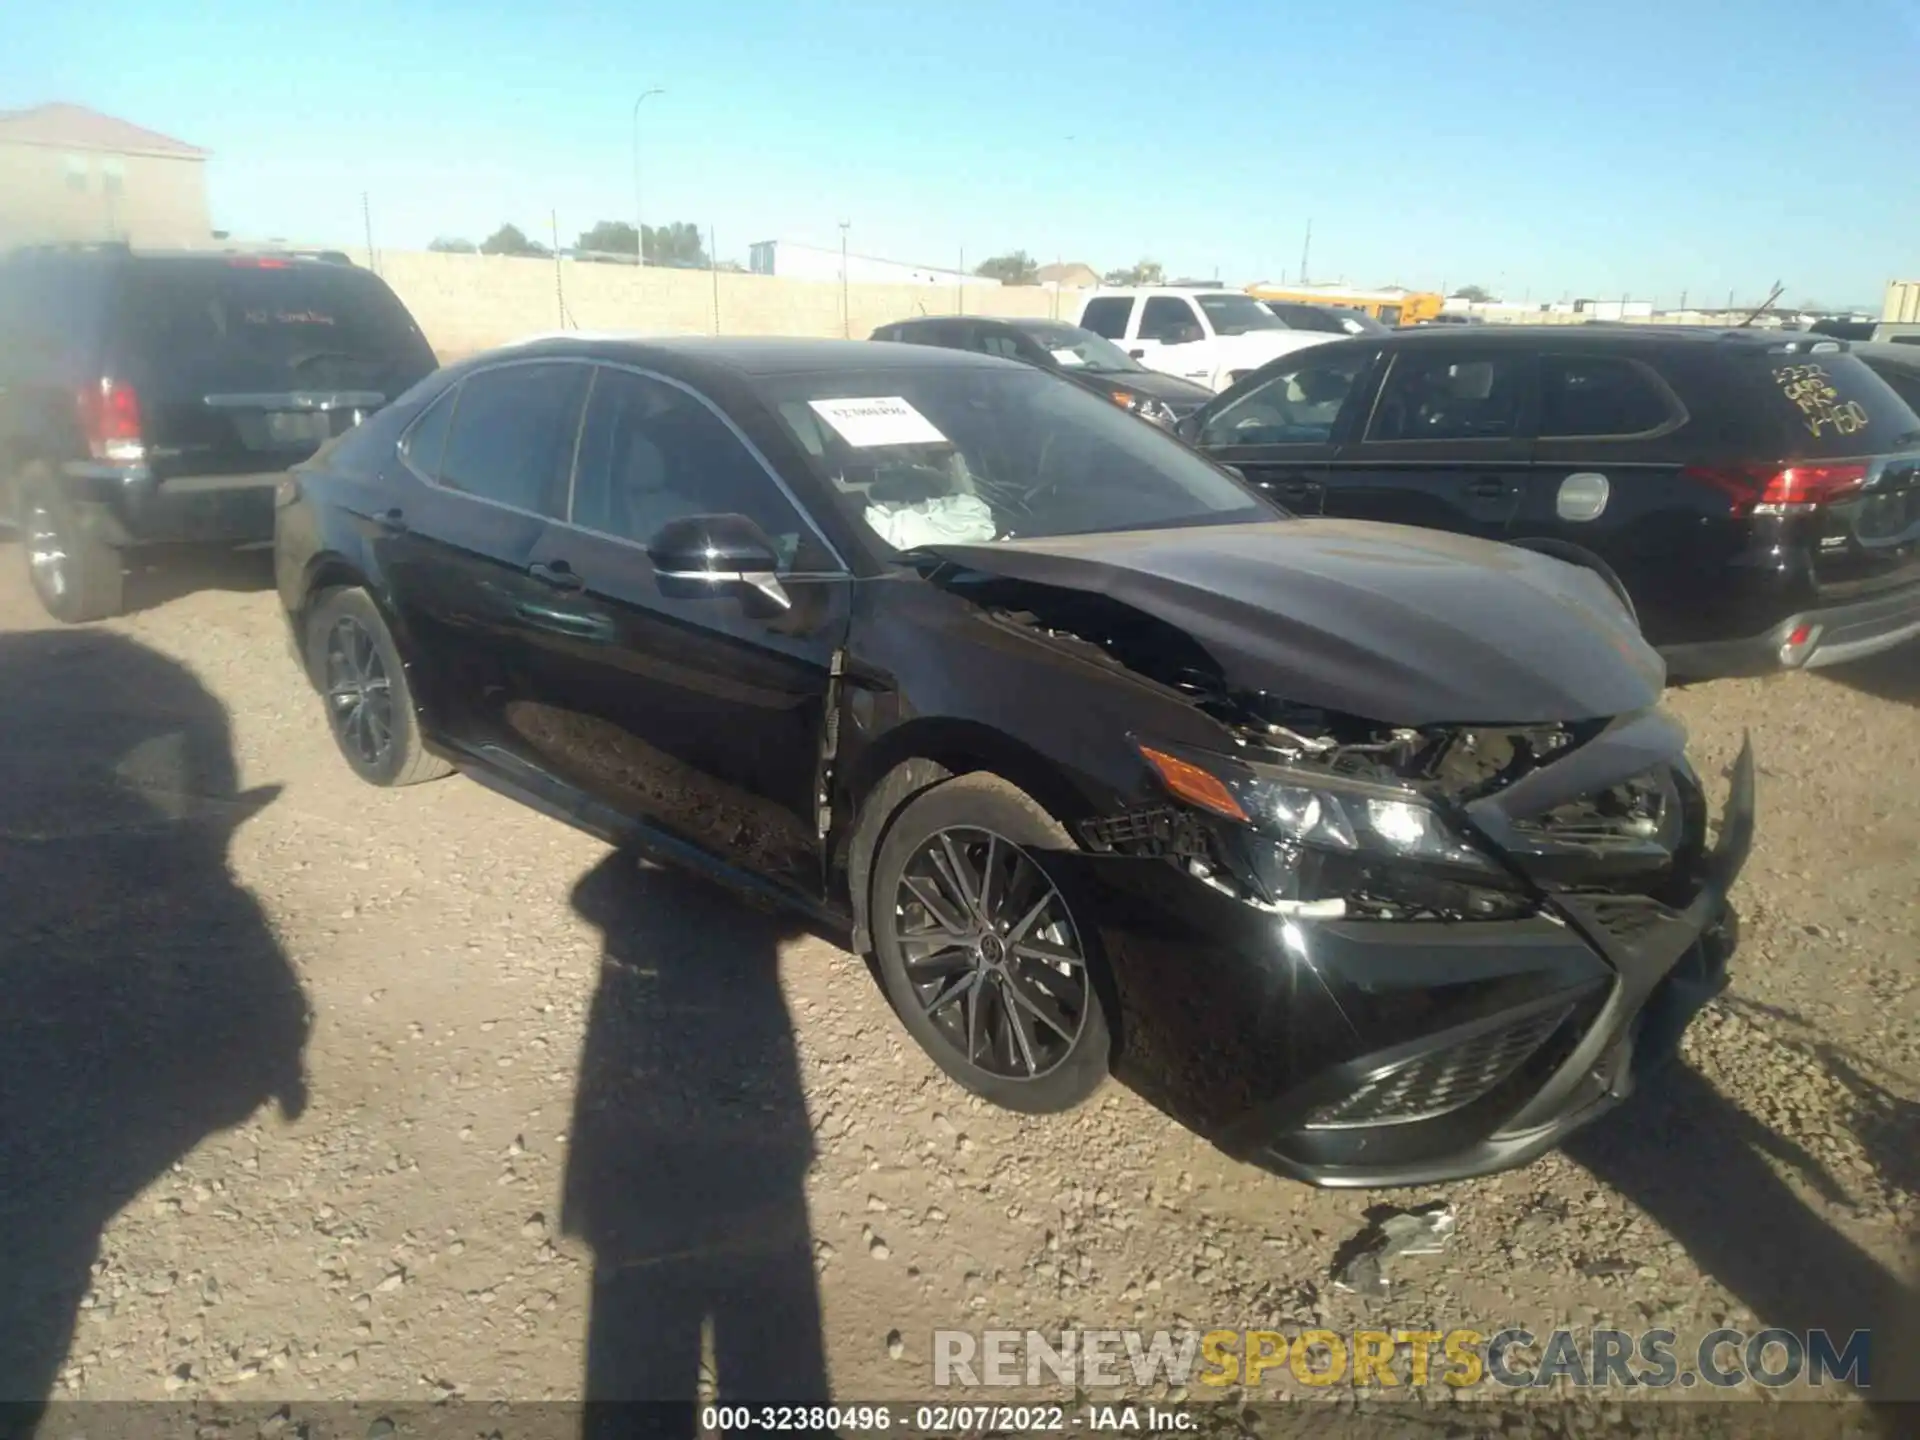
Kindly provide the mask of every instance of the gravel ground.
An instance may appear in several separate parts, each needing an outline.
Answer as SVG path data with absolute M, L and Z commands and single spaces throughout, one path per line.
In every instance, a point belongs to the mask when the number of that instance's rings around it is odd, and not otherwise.
M 1665 1324 L 1689 1339 L 1715 1327 L 1876 1328 L 1877 1390 L 1912 1376 L 1914 1239 L 1920 1176 L 1919 649 L 1853 673 L 1712 684 L 1675 694 L 1705 773 L 1719 776 L 1751 728 L 1763 771 L 1760 841 L 1737 896 L 1746 921 L 1734 988 L 1689 1034 L 1684 1068 L 1573 1146 L 1522 1171 L 1430 1192 L 1320 1193 L 1234 1164 L 1114 1085 L 1075 1115 L 1037 1120 L 989 1110 L 948 1084 L 900 1031 L 862 963 L 831 943 L 674 873 L 624 865 L 601 844 L 461 779 L 385 793 L 352 780 L 287 658 L 275 601 L 246 563 L 107 626 L 50 630 L 0 546 L 0 1276 L 0 1398 L 566 1399 L 742 1363 L 851 1400 L 926 1398 L 936 1328 L 1406 1328 Z M 1458 1230 L 1445 1254 L 1396 1261 L 1392 1297 L 1365 1301 L 1328 1283 L 1335 1255 L 1377 1205 L 1453 1202 Z

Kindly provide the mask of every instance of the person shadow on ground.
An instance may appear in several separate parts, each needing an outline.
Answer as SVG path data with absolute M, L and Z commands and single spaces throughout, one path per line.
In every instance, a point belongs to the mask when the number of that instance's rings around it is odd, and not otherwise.
M 589 1430 L 693 1434 L 699 1403 L 825 1403 L 828 1389 L 805 1179 L 815 1154 L 791 1021 L 779 984 L 778 947 L 805 923 L 775 918 L 697 877 L 614 852 L 575 886 L 574 908 L 604 936 L 602 964 L 582 1053 L 562 1201 L 562 1227 L 595 1251 L 584 1392 Z
M 291 1121 L 307 1104 L 303 1053 L 310 1018 L 304 992 L 254 899 L 230 877 L 226 854 L 235 830 L 274 798 L 277 788 L 240 793 L 225 709 L 185 667 L 104 629 L 0 634 L 0 1108 L 0 1401 L 12 1402 L 8 1417 L 30 1431 L 66 1359 L 106 1226 L 134 1197 L 212 1134 L 244 1122 L 271 1099 Z
M 1772 1130 L 1725 1097 L 1693 1067 L 1677 1060 L 1646 1080 L 1642 1092 L 1609 1116 L 1571 1137 L 1565 1147 L 1569 1156 L 1636 1206 L 1684 1247 L 1696 1266 L 1734 1295 L 1766 1327 L 1780 1327 L 1801 1334 L 1822 1328 L 1840 1350 L 1856 1330 L 1871 1331 L 1868 1398 L 1892 1404 L 1920 1399 L 1920 1376 L 1913 1363 L 1920 1350 L 1920 1299 L 1912 1287 L 1815 1212 L 1768 1161 L 1785 1165 L 1831 1200 L 1843 1193 L 1816 1156 Z M 1885 1152 L 1874 1157 L 1885 1172 L 1911 1167 L 1905 1158 Z M 1920 1141 L 1910 1128 L 1898 1145 Z M 1803 1389 L 1793 1399 L 1822 1393 Z

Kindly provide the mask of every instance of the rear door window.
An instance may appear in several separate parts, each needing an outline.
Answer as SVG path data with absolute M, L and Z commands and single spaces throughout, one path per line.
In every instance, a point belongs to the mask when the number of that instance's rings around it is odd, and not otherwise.
M 566 363 L 527 363 L 483 371 L 467 377 L 460 386 L 435 478 L 446 488 L 533 514 L 563 519 L 590 366 Z
M 182 387 L 242 393 L 371 389 L 393 397 L 435 368 L 431 350 L 405 308 L 375 276 L 354 268 L 292 261 L 213 262 L 154 259 L 135 263 L 123 293 L 119 327 L 121 348 L 164 376 L 178 376 Z
M 1111 296 L 1091 299 L 1087 302 L 1079 322 L 1081 327 L 1112 340 L 1124 339 L 1133 301 L 1131 297 Z
M 1769 411 L 1783 424 L 1790 438 L 1792 458 L 1865 455 L 1909 448 L 1920 443 L 1920 417 L 1865 363 L 1849 353 L 1767 354 L 1759 384 Z
M 1668 387 L 1641 362 L 1622 356 L 1578 356 L 1549 354 L 1541 358 L 1540 439 L 1644 437 L 1684 418 Z

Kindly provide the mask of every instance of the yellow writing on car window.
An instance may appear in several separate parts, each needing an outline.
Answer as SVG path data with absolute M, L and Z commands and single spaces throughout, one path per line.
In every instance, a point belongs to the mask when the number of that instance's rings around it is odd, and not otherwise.
M 1818 437 L 1827 431 L 1843 436 L 1856 434 L 1867 429 L 1869 417 L 1858 401 L 1843 401 L 1823 366 L 1816 364 L 1779 367 L 1773 374 L 1785 397 L 1798 407 L 1802 415 L 1802 422 L 1813 436 Z

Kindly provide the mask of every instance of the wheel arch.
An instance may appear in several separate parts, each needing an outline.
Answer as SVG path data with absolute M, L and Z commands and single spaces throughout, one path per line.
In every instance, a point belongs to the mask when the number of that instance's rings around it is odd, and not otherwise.
M 306 625 L 317 603 L 338 590 L 358 588 L 366 593 L 388 630 L 408 672 L 416 720 L 430 743 L 439 743 L 438 708 L 415 658 L 418 652 L 408 628 L 380 582 L 350 556 L 337 550 L 322 550 L 309 559 L 303 573 L 299 607 L 293 616 L 304 666 L 307 655 Z M 319 683 L 308 665 L 310 683 Z
M 894 815 L 912 798 L 933 785 L 966 773 L 989 772 L 1021 789 L 1072 834 L 1076 822 L 1092 812 L 1093 806 L 1060 766 L 1029 745 L 985 724 L 951 717 L 928 717 L 902 723 L 863 751 L 844 779 L 838 810 L 852 822 L 842 826 L 837 867 L 846 878 L 856 949 L 865 955 L 871 948 L 867 896 L 872 864 Z

